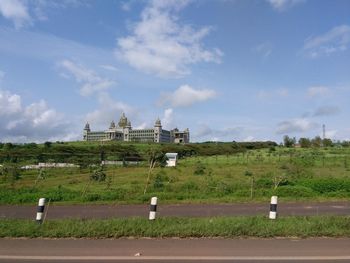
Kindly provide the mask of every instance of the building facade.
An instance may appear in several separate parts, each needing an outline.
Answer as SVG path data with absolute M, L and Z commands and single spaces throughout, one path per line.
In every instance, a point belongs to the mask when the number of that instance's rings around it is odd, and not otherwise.
M 169 143 L 189 143 L 190 139 L 189 129 L 188 128 L 183 131 L 180 131 L 176 128 L 172 130 L 166 130 L 162 128 L 161 122 L 158 117 L 155 123 L 153 128 L 143 129 L 133 129 L 130 122 L 127 118 L 123 112 L 117 125 L 112 121 L 109 128 L 104 131 L 91 131 L 89 123 L 86 123 L 83 133 L 83 141 L 110 141 L 114 140 L 119 141 L 142 142 Z

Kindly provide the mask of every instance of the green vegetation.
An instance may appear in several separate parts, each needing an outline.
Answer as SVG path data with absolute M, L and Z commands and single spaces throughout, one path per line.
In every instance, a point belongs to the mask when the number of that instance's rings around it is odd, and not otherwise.
M 162 151 L 163 153 L 170 152 L 177 152 L 180 157 L 191 156 L 207 156 L 227 154 L 233 154 L 248 150 L 266 148 L 277 146 L 275 142 L 269 142 L 215 143 L 211 142 L 205 143 L 177 144 L 134 143 L 110 141 L 111 142 L 62 142 L 38 144 L 32 143 L 20 145 L 10 143 L 0 144 L 0 163 L 13 162 L 24 164 L 32 164 L 40 162 L 64 162 L 77 164 L 83 166 L 87 166 L 91 164 L 99 164 L 101 160 L 138 161 L 142 160 L 147 161 L 149 155 L 150 149 Z
M 3 165 L 0 169 L 0 204 L 33 204 L 41 197 L 45 197 L 53 202 L 78 203 L 92 202 L 103 203 L 147 203 L 152 196 L 157 196 L 162 203 L 201 203 L 266 201 L 273 195 L 277 195 L 285 201 L 306 200 L 348 200 L 350 196 L 350 147 L 310 148 L 292 148 L 278 147 L 268 143 L 241 144 L 237 143 L 211 143 L 180 145 L 160 144 L 131 144 L 111 142 L 105 144 L 76 142 L 78 143 L 56 143 L 39 145 L 33 144 L 19 146 L 4 144 L 0 150 Z M 39 162 L 37 156 L 51 162 L 61 162 L 65 161 L 80 165 L 80 168 L 49 168 L 38 170 L 21 170 L 20 166 Z M 182 154 L 177 167 L 163 168 L 164 162 L 161 155 L 165 152 L 178 152 Z M 120 160 L 122 165 L 100 166 L 101 160 Z M 139 160 L 139 164 L 128 163 L 131 160 Z
M 132 237 L 223 237 L 231 238 L 236 237 L 265 237 L 263 238 L 275 237 L 350 237 L 350 217 L 338 216 L 294 217 L 282 217 L 276 220 L 270 220 L 265 217 L 227 217 L 205 218 L 160 218 L 154 221 L 141 218 L 122 219 L 92 220 L 67 219 L 63 220 L 48 220 L 42 226 L 31 220 L 0 220 L 0 237 L 29 237 L 34 238 L 38 237 L 61 238 L 73 237 L 78 238 L 109 238 Z

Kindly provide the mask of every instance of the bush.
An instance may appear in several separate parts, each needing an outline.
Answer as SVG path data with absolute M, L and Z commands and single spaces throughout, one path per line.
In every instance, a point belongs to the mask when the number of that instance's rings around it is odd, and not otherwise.
M 350 181 L 349 179 L 333 178 L 322 178 L 318 179 L 309 180 L 311 179 L 309 179 L 301 180 L 297 183 L 303 186 L 308 187 L 321 194 L 340 191 L 350 192 Z
M 118 189 L 112 189 L 109 191 L 103 193 L 101 197 L 101 200 L 108 201 L 114 201 L 118 200 L 119 201 L 126 200 L 127 194 L 128 193 L 127 190 L 120 188 L 116 188 Z
M 87 194 L 85 197 L 84 195 L 84 199 L 83 197 L 84 201 L 92 202 L 93 201 L 97 201 L 102 199 L 100 194 L 94 193 L 91 193 Z
M 90 175 L 90 179 L 94 181 L 101 182 L 106 180 L 106 175 L 103 170 L 101 166 L 100 168 L 97 169 L 93 171 L 94 172 Z
M 340 191 L 330 192 L 326 194 L 327 197 L 340 198 L 346 198 L 350 197 L 350 192 L 348 192 L 344 190 L 338 190 Z
M 272 179 L 273 178 L 268 178 L 264 177 L 262 178 L 258 178 L 260 179 L 256 180 L 255 184 L 257 188 L 272 188 L 274 185 Z
M 191 191 L 195 191 L 199 189 L 198 185 L 194 182 L 193 181 L 189 181 L 184 183 L 183 183 L 181 187 L 181 190 L 186 192 Z
M 206 168 L 204 164 L 202 164 L 199 160 L 196 164 L 194 172 L 194 175 L 204 175 L 205 173 Z
M 276 193 L 278 196 L 285 197 L 293 197 L 297 199 L 297 198 L 302 197 L 314 197 L 316 194 L 312 189 L 307 187 L 301 186 L 281 186 L 276 189 Z

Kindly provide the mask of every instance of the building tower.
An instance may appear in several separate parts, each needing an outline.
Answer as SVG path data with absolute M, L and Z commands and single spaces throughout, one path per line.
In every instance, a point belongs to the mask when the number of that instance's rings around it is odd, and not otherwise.
M 154 128 L 154 142 L 158 143 L 161 142 L 162 127 L 160 119 L 158 118 L 155 123 Z
M 83 133 L 83 140 L 87 141 L 88 140 L 88 136 L 90 132 L 91 132 L 89 123 L 87 122 L 84 128 Z
M 131 123 L 132 122 L 128 121 L 126 126 L 123 129 L 123 136 L 124 136 L 123 140 L 126 141 L 131 141 L 130 135 L 130 131 L 132 128 Z
M 112 140 L 116 139 L 116 135 L 115 130 L 116 126 L 114 121 L 112 120 L 111 124 L 110 125 L 109 130 L 106 131 L 106 139 L 111 140 Z

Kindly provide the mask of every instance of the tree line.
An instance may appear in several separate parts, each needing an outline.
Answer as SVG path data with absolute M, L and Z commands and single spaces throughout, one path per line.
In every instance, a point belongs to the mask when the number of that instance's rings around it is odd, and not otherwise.
M 326 147 L 331 147 L 335 146 L 348 147 L 350 146 L 350 141 L 337 141 L 335 142 L 328 138 L 323 138 L 323 139 L 319 136 L 314 136 L 316 137 L 309 139 L 311 138 L 302 137 L 297 141 L 296 137 L 290 137 L 286 134 L 283 138 L 283 144 L 284 146 L 289 148 L 298 146 L 302 148 L 310 148 L 315 147 L 313 148 Z

